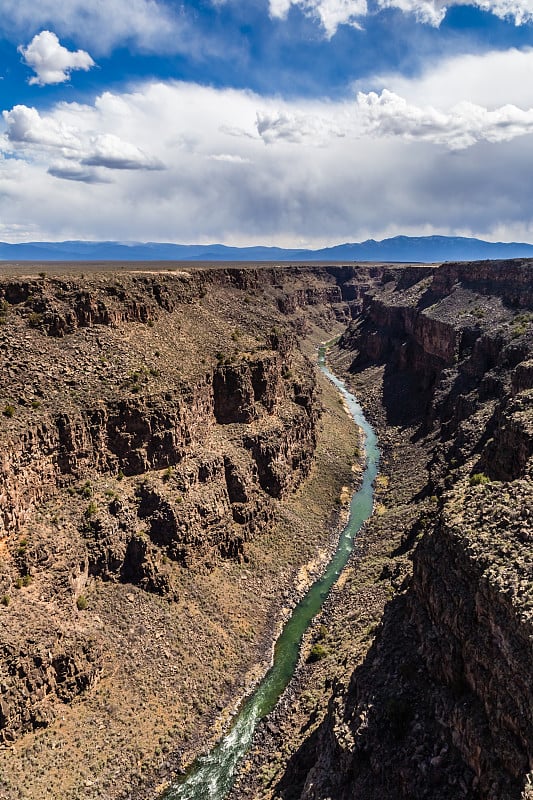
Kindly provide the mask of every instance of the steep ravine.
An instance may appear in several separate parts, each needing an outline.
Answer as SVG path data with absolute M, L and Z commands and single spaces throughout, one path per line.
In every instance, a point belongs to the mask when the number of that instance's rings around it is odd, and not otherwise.
M 260 731 L 233 797 L 297 799 L 458 798 L 513 800 L 530 796 L 533 754 L 532 637 L 533 597 L 532 460 L 533 388 L 530 369 L 533 340 L 530 263 L 445 265 L 431 277 L 402 289 L 395 280 L 367 295 L 362 313 L 352 322 L 332 358 L 338 370 L 345 371 L 387 446 L 379 511 L 364 533 L 367 538 L 315 629 L 314 637 L 324 642 L 326 654 L 320 665 L 303 663 L 282 707 Z M 379 625 L 371 632 L 352 622 L 365 615 L 370 599 L 375 611 L 386 602 Z
M 136 796 L 185 767 L 218 734 L 238 700 L 262 671 L 281 620 L 328 560 L 343 513 L 341 490 L 351 483 L 357 437 L 331 389 L 318 387 L 314 367 L 297 343 L 304 331 L 340 329 L 359 300 L 344 301 L 335 275 L 298 270 L 203 270 L 154 273 L 41 276 L 0 280 L 0 346 L 5 377 L 0 401 L 2 469 L 0 477 L 0 589 L 2 629 L 0 672 L 0 797 L 57 798 Z
M 5 380 L 1 391 L 0 594 L 3 629 L 0 686 L 0 792 L 1 799 L 145 798 L 218 738 L 235 704 L 262 672 L 281 621 L 329 557 L 352 475 L 358 439 L 331 390 L 318 384 L 304 342 L 345 330 L 331 361 L 347 378 L 379 432 L 384 451 L 383 473 L 376 487 L 376 512 L 303 649 L 301 665 L 278 710 L 262 725 L 235 791 L 235 798 L 456 798 L 520 800 L 532 769 L 531 626 L 532 601 L 531 460 L 533 451 L 531 266 L 528 262 L 482 263 L 435 268 L 379 266 L 252 268 L 1 278 L 0 346 Z

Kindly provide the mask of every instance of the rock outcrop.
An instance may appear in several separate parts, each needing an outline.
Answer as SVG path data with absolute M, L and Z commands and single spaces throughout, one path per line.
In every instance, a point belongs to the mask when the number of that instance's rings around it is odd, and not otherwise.
M 394 281 L 366 293 L 362 314 L 352 322 L 340 342 L 341 352 L 350 353 L 354 376 L 383 367 L 382 397 L 388 421 L 401 429 L 402 420 L 415 420 L 415 438 L 427 440 L 429 477 L 423 495 L 432 495 L 437 508 L 405 536 L 405 548 L 420 540 L 412 553 L 413 572 L 387 607 L 371 649 L 348 683 L 335 686 L 326 719 L 302 752 L 309 769 L 295 797 L 317 798 L 405 798 L 515 800 L 528 795 L 532 783 L 533 747 L 531 672 L 533 662 L 532 479 L 533 386 L 531 368 L 533 329 L 532 267 L 529 263 L 447 264 L 404 289 Z M 297 756 L 290 769 L 299 770 Z
M 180 595 L 180 569 L 212 569 L 219 559 L 246 560 L 246 543 L 272 523 L 278 504 L 306 478 L 312 464 L 320 406 L 312 364 L 299 352 L 292 328 L 278 311 L 282 282 L 279 274 L 226 270 L 200 271 L 173 275 L 8 280 L 0 283 L 3 314 L 0 335 L 7 380 L 3 387 L 2 466 L 0 477 L 0 542 L 3 552 L 0 587 L 7 630 L 19 612 L 23 592 L 45 632 L 48 599 L 57 593 L 58 603 L 51 611 L 49 638 L 59 622 L 69 647 L 49 646 L 45 659 L 36 643 L 44 637 L 26 624 L 2 661 L 0 738 L 11 739 L 54 718 L 54 698 L 66 702 L 91 688 L 101 672 L 101 658 L 78 630 L 76 614 L 94 581 L 129 584 L 178 602 Z M 262 284 L 273 287 L 260 313 L 248 297 L 245 313 L 229 292 L 242 292 Z M 217 295 L 223 307 L 211 309 L 210 295 Z M 204 323 L 196 330 L 194 324 L 203 314 Z

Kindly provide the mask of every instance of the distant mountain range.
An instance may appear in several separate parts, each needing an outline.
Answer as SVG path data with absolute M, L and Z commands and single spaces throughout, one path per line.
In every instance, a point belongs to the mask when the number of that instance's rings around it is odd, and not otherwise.
M 473 238 L 438 236 L 416 237 L 399 236 L 379 241 L 370 239 L 360 243 L 347 243 L 316 250 L 279 248 L 275 247 L 231 247 L 219 244 L 207 245 L 184 245 L 168 243 L 136 243 L 77 241 L 52 242 L 0 243 L 0 260 L 15 261 L 217 261 L 225 262 L 248 261 L 339 261 L 343 262 L 362 261 L 426 262 L 461 261 L 525 257 L 533 257 L 533 245 L 526 243 L 489 242 Z

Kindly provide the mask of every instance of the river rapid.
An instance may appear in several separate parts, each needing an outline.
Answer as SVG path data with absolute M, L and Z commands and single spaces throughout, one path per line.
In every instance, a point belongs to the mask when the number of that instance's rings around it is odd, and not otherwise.
M 326 365 L 327 344 L 319 348 L 318 364 L 323 373 L 339 390 L 355 422 L 364 432 L 365 466 L 361 485 L 351 499 L 349 519 L 341 534 L 338 546 L 322 577 L 313 584 L 294 610 L 276 642 L 272 666 L 250 696 L 243 701 L 226 734 L 211 751 L 197 760 L 185 776 L 167 790 L 159 800 L 223 800 L 232 788 L 236 768 L 251 745 L 255 729 L 259 721 L 273 710 L 279 698 L 291 679 L 297 665 L 302 638 L 309 625 L 322 606 L 331 588 L 344 568 L 353 549 L 355 537 L 373 511 L 373 483 L 378 472 L 379 454 L 376 434 L 365 418 L 362 409 L 354 396 Z

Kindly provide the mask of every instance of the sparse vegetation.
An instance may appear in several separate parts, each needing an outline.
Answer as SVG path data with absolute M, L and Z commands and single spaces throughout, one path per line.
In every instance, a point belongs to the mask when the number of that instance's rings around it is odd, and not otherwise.
M 470 476 L 469 481 L 470 485 L 473 486 L 485 485 L 490 483 L 490 478 L 483 473 L 479 472 L 474 474 Z
M 8 318 L 8 314 L 10 306 L 8 302 L 4 299 L 5 300 L 0 301 L 0 325 L 6 325 Z
M 28 315 L 27 320 L 30 327 L 35 328 L 40 327 L 43 321 L 43 313 L 33 312 Z
M 315 643 L 312 647 L 309 654 L 308 659 L 307 658 L 308 663 L 313 663 L 322 660 L 328 656 L 328 651 L 324 645 L 320 643 Z
M 163 482 L 167 482 L 171 479 L 174 472 L 174 470 L 172 466 L 168 466 L 164 471 L 162 477 Z
M 84 514 L 86 518 L 89 518 L 94 516 L 97 512 L 97 505 L 95 501 L 91 501 L 87 507 Z

